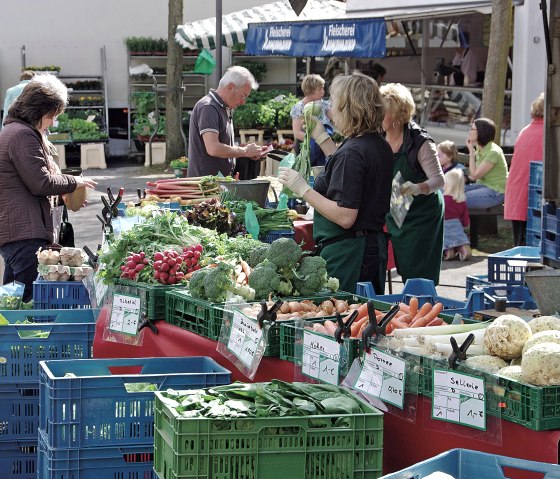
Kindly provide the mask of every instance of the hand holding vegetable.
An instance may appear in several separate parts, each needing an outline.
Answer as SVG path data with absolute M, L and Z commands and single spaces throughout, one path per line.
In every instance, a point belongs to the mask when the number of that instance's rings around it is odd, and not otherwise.
M 309 127 L 312 128 L 311 133 L 310 132 L 312 138 L 320 144 L 320 139 L 324 137 L 324 135 L 328 135 L 322 122 L 315 116 L 311 116 L 307 122 Z
M 311 188 L 304 178 L 296 171 L 290 168 L 280 167 L 279 170 L 279 175 L 278 177 L 280 182 L 287 187 L 298 197 L 303 198 L 306 192 L 311 189 Z
M 409 195 L 416 196 L 420 194 L 420 188 L 418 184 L 415 184 L 409 181 L 407 181 L 402 185 L 401 189 L 401 193 L 404 195 Z

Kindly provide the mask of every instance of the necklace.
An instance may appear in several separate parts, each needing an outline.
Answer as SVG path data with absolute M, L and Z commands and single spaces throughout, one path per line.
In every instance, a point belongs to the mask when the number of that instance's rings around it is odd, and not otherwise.
M 393 153 L 397 153 L 402 145 L 403 139 L 402 133 L 395 136 L 391 136 L 387 135 L 386 138 L 387 142 L 388 142 L 392 149 Z

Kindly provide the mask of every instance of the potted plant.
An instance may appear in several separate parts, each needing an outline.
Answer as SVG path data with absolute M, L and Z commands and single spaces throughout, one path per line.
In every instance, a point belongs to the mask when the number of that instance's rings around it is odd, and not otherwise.
M 170 165 L 173 170 L 175 175 L 177 178 L 182 177 L 186 177 L 188 165 L 188 159 L 186 156 L 170 161 Z

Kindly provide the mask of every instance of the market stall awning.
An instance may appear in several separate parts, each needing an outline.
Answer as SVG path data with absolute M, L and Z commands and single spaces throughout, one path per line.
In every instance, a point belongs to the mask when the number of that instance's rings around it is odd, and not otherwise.
M 361 19 L 347 19 L 325 20 L 305 22 L 282 22 L 250 24 L 247 33 L 245 53 L 252 55 L 260 55 L 309 56 L 336 56 L 366 58 L 381 58 L 386 56 L 386 28 L 384 18 L 363 18 Z
M 288 0 L 284 0 L 228 14 L 222 16 L 222 45 L 230 47 L 237 43 L 246 43 L 245 36 L 249 23 L 304 21 L 342 18 L 345 14 L 345 3 L 334 0 L 308 0 L 307 4 L 299 16 L 295 14 Z M 216 17 L 193 22 L 178 26 L 176 30 L 175 39 L 183 48 L 194 49 L 216 49 Z

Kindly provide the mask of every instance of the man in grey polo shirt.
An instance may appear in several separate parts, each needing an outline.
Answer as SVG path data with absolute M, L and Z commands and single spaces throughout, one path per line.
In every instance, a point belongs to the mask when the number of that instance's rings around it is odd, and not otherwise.
M 196 177 L 221 174 L 225 176 L 231 175 L 235 166 L 235 158 L 247 157 L 257 161 L 261 158 L 261 147 L 253 143 L 243 146 L 234 146 L 234 132 L 232 118 L 232 111 L 237 107 L 244 104 L 252 89 L 257 89 L 258 85 L 250 71 L 243 67 L 235 66 L 229 68 L 221 79 L 216 90 L 212 90 L 195 105 L 190 118 L 188 155 L 189 159 L 188 177 Z

